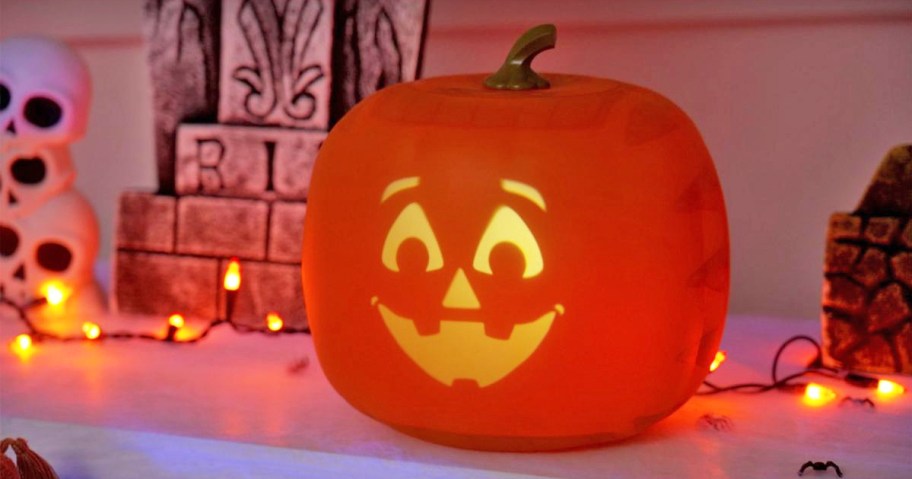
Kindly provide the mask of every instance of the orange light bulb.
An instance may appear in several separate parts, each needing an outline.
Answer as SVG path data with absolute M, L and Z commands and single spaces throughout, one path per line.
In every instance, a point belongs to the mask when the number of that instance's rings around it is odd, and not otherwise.
M 185 320 L 183 316 L 179 314 L 172 314 L 168 319 L 168 324 L 178 329 L 183 328 L 185 324 Z
M 901 385 L 892 381 L 880 379 L 877 384 L 877 389 L 878 395 L 882 396 L 889 397 L 900 395 L 905 392 L 905 388 Z
M 14 338 L 13 344 L 14 348 L 21 352 L 27 351 L 32 347 L 33 343 L 31 336 L 27 334 L 20 334 Z
M 82 330 L 86 338 L 90 340 L 94 340 L 100 337 L 101 333 L 100 327 L 96 324 L 92 322 L 84 322 L 82 326 Z
M 835 399 L 836 393 L 831 389 L 816 383 L 810 383 L 805 387 L 804 400 L 805 404 L 816 407 L 817 406 L 821 406 Z
M 40 288 L 40 293 L 46 300 L 49 305 L 54 306 L 59 306 L 63 304 L 71 293 L 70 289 L 60 281 L 52 280 L 42 284 Z
M 710 366 L 709 371 L 713 372 L 726 360 L 727 356 L 726 352 L 719 350 L 716 354 Z
M 241 278 L 240 265 L 238 259 L 232 258 L 229 262 L 224 277 L 223 286 L 225 290 L 232 291 L 236 291 L 239 289 L 241 282 Z
M 275 312 L 271 312 L 267 314 L 266 322 L 267 320 L 267 326 L 270 331 L 277 332 L 281 330 L 284 326 L 284 322 L 282 318 Z

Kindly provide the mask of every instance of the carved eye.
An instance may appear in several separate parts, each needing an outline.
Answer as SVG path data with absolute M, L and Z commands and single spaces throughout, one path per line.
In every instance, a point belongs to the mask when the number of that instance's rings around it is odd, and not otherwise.
M 399 272 L 398 253 L 401 246 L 409 239 L 415 239 L 423 245 L 427 253 L 427 263 L 425 271 L 437 270 L 443 267 L 443 258 L 439 245 L 424 211 L 418 203 L 410 203 L 402 211 L 393 223 L 384 242 L 382 252 L 382 263 L 391 271 Z
M 50 271 L 57 272 L 63 272 L 68 269 L 72 261 L 72 252 L 65 246 L 57 242 L 49 241 L 43 243 L 37 248 L 36 255 L 36 262 L 42 267 Z
M 49 128 L 57 124 L 62 119 L 62 108 L 57 102 L 49 98 L 40 96 L 29 99 L 26 103 L 24 110 L 24 116 L 27 121 L 40 128 Z
M 502 206 L 497 209 L 483 235 L 477 248 L 473 262 L 473 266 L 477 271 L 488 274 L 493 274 L 490 258 L 492 252 L 498 245 L 507 244 L 515 246 L 521 253 L 525 263 L 522 278 L 530 278 L 536 276 L 543 270 L 543 260 L 537 241 L 522 218 L 511 208 L 506 206 Z

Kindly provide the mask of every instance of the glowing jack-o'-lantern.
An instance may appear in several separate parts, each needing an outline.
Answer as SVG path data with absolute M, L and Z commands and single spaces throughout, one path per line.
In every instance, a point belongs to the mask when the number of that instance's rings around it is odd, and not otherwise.
M 556 74 L 540 77 L 528 68 L 533 56 L 554 44 L 553 26 L 532 28 L 516 44 L 502 70 L 487 80 L 478 75 L 435 78 L 388 87 L 354 107 L 330 133 L 317 160 L 311 186 L 303 249 L 303 285 L 319 361 L 334 388 L 357 409 L 408 434 L 459 447 L 499 450 L 547 450 L 594 444 L 629 437 L 675 411 L 691 396 L 708 371 L 721 338 L 728 293 L 728 235 L 723 199 L 712 161 L 693 123 L 673 103 L 646 89 L 609 80 Z
M 523 219 L 507 202 L 496 207 L 475 248 L 470 262 L 447 268 L 445 277 L 450 277 L 444 294 L 439 297 L 405 299 L 404 303 L 419 304 L 437 300 L 444 311 L 416 310 L 417 317 L 403 317 L 376 295 L 370 300 L 377 308 L 387 328 L 403 351 L 426 373 L 443 384 L 450 386 L 457 380 L 472 380 L 481 388 L 501 380 L 530 357 L 548 333 L 557 314 L 563 313 L 563 306 L 558 303 L 551 305 L 536 319 L 526 323 L 526 319 L 498 316 L 489 318 L 470 282 L 464 268 L 470 267 L 476 272 L 493 277 L 492 255 L 496 247 L 512 246 L 521 258 L 502 257 L 497 268 L 513 268 L 512 277 L 499 278 L 506 286 L 511 278 L 514 282 L 513 287 L 520 287 L 524 281 L 540 276 L 544 268 L 542 253 L 536 239 Z M 393 222 L 383 243 L 381 260 L 385 268 L 394 273 L 403 273 L 399 263 L 399 254 L 410 240 L 417 242 L 411 248 L 422 248 L 427 257 L 423 267 L 426 273 L 444 270 L 445 262 L 439 244 L 425 212 L 418 202 L 413 201 L 404 206 Z M 541 195 L 534 187 L 512 180 L 504 179 L 499 183 L 505 197 L 509 192 L 530 202 L 545 211 L 546 207 Z M 390 182 L 381 198 L 381 203 L 400 191 L 421 187 L 421 177 L 408 177 Z M 464 318 L 457 320 L 440 319 L 448 314 L 462 314 Z M 402 304 L 402 310 L 415 310 L 408 304 Z M 403 262 L 416 260 L 403 258 Z M 422 253 L 402 253 L 414 255 Z

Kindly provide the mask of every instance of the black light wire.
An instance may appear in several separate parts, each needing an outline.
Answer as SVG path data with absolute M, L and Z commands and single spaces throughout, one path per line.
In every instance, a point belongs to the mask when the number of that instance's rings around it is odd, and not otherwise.
M 203 330 L 193 337 L 177 340 L 170 334 L 164 337 L 154 334 L 129 331 L 116 331 L 108 332 L 100 328 L 100 335 L 95 338 L 89 338 L 84 335 L 62 335 L 49 332 L 37 327 L 29 318 L 28 311 L 47 304 L 46 298 L 35 299 L 23 305 L 18 304 L 0 295 L 0 303 L 11 307 L 17 314 L 18 318 L 25 326 L 31 339 L 36 342 L 41 342 L 46 340 L 62 342 L 84 341 L 89 342 L 111 339 L 112 340 L 146 340 L 179 344 L 195 344 L 206 338 L 212 330 L 221 325 L 228 324 L 237 332 L 245 334 L 254 333 L 259 333 L 271 336 L 276 336 L 282 334 L 310 334 L 310 328 L 288 328 L 284 327 L 279 331 L 264 330 L 241 324 L 236 323 L 230 318 L 218 318 L 211 321 Z
M 802 392 L 807 385 L 805 382 L 793 383 L 794 380 L 811 375 L 816 375 L 833 379 L 844 379 L 836 369 L 824 366 L 822 360 L 822 350 L 820 344 L 812 337 L 805 335 L 797 335 L 789 338 L 780 346 L 774 356 L 771 369 L 771 383 L 752 382 L 748 383 L 740 383 L 724 386 L 720 386 L 706 380 L 702 382 L 709 390 L 698 391 L 696 395 L 712 395 L 727 392 L 738 392 L 750 394 L 756 394 L 774 390 L 782 390 L 796 392 Z M 791 345 L 799 341 L 804 341 L 814 346 L 816 350 L 816 356 L 805 369 L 781 378 L 778 375 L 779 362 L 784 351 Z

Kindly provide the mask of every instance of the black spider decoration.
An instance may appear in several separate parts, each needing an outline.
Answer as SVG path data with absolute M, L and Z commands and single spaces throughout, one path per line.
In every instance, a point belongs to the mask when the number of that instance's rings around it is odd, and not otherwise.
M 829 467 L 833 467 L 838 477 L 843 477 L 843 474 L 840 469 L 838 465 L 831 461 L 823 462 L 818 462 L 808 461 L 802 465 L 798 473 L 799 476 L 802 476 L 807 468 L 810 468 L 816 471 L 826 471 Z
M 845 396 L 840 402 L 840 407 L 848 404 L 860 407 L 866 407 L 870 409 L 875 409 L 875 404 L 871 399 L 867 398 L 854 398 L 849 396 Z
M 723 415 L 705 414 L 699 418 L 699 424 L 706 428 L 711 428 L 717 431 L 730 431 L 733 427 L 733 421 L 728 417 Z

